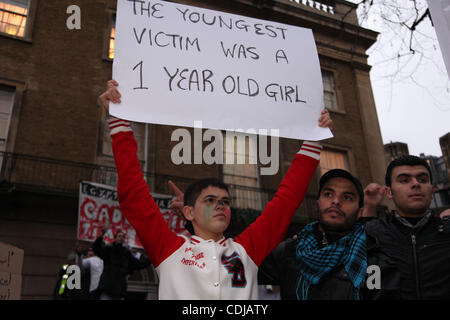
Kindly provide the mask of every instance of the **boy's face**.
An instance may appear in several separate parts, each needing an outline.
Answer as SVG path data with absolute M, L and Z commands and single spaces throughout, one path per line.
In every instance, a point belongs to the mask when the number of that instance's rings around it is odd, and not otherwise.
M 358 191 L 353 183 L 345 178 L 337 177 L 329 180 L 322 189 L 317 201 L 319 209 L 319 222 L 326 231 L 343 232 L 349 231 L 357 220 L 360 212 Z
M 207 186 L 198 196 L 194 207 L 190 206 L 185 206 L 183 210 L 186 219 L 192 222 L 196 235 L 204 239 L 205 240 L 212 239 L 216 241 L 221 239 L 224 231 L 229 227 L 231 213 L 230 206 L 230 197 L 227 191 L 213 186 Z
M 393 168 L 391 176 L 392 182 L 387 196 L 394 201 L 398 213 L 403 216 L 410 217 L 414 217 L 423 216 L 428 210 L 432 199 L 433 189 L 428 171 L 423 165 L 414 165 L 412 166 L 406 165 Z

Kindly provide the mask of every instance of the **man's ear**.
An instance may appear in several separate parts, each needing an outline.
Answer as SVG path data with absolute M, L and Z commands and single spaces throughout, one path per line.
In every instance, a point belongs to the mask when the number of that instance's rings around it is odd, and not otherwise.
M 194 218 L 194 207 L 190 206 L 184 206 L 183 208 L 183 212 L 184 218 L 188 221 L 192 221 Z

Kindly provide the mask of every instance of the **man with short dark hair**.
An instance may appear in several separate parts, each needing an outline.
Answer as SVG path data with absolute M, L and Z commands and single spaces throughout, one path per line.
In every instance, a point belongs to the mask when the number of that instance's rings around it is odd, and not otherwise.
M 382 253 L 388 256 L 390 264 L 398 275 L 399 281 L 383 281 L 384 271 L 381 267 L 381 275 L 382 279 L 381 288 L 373 291 L 374 299 L 382 299 L 396 292 L 396 299 L 450 299 L 450 223 L 432 215 L 430 208 L 433 192 L 431 171 L 427 162 L 423 159 L 413 156 L 404 156 L 392 161 L 387 169 L 385 180 L 388 190 L 387 197 L 393 200 L 396 210 L 394 214 L 390 214 L 383 218 L 371 221 L 366 224 L 366 229 L 368 244 L 367 250 L 369 256 L 377 257 Z
M 362 216 L 364 201 L 364 192 L 360 181 L 347 171 L 340 169 L 332 169 L 324 174 L 320 179 L 317 203 L 319 211 L 319 220 L 309 224 L 302 229 L 295 238 L 289 239 L 281 243 L 261 266 L 259 273 L 259 283 L 274 284 L 280 284 L 282 300 L 351 300 L 360 299 L 360 291 L 365 284 L 367 264 L 365 236 L 363 224 L 357 220 Z

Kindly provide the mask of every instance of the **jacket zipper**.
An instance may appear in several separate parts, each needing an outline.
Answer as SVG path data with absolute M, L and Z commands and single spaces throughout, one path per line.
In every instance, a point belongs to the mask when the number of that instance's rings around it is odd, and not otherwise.
M 419 277 L 418 262 L 416 248 L 416 238 L 415 234 L 411 234 L 411 238 L 413 251 L 413 255 L 415 272 L 416 290 L 416 294 L 418 299 L 421 299 L 421 295 L 419 281 Z

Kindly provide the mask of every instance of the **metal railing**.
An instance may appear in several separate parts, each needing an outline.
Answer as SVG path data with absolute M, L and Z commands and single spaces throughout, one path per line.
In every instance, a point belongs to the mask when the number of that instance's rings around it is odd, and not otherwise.
M 80 181 L 89 181 L 101 183 L 109 185 L 114 185 L 117 181 L 117 174 L 115 168 L 111 167 L 68 161 L 64 161 L 48 158 L 12 153 L 0 152 L 0 181 L 6 182 L 11 184 L 29 189 L 35 189 L 45 191 L 74 194 L 78 193 Z
M 116 187 L 117 183 L 117 172 L 115 167 L 90 164 L 71 161 L 65 161 L 48 158 L 12 153 L 0 152 L 0 183 L 5 184 L 19 188 L 33 191 L 63 193 L 76 196 L 79 191 L 79 186 L 81 181 L 86 181 L 99 183 Z M 268 190 L 240 185 L 228 184 L 233 202 L 238 208 L 250 208 L 258 210 L 262 210 L 275 193 L 274 190 Z M 167 182 L 171 179 L 181 190 L 185 190 L 187 186 L 196 180 L 195 178 L 189 178 L 171 175 L 144 173 L 145 180 L 152 186 L 152 191 L 165 194 L 173 194 Z

